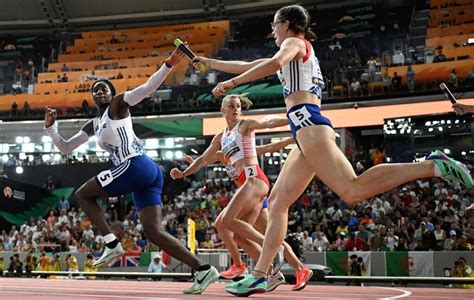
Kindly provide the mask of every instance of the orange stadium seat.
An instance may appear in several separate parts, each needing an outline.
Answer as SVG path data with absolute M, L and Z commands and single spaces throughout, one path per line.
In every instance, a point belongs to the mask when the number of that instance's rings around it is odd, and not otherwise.
M 474 33 L 474 23 L 467 23 L 469 24 L 464 24 L 447 27 L 429 28 L 428 27 L 427 33 L 427 37 L 430 38 L 441 37 L 453 35 L 471 34 Z
M 466 34 L 462 35 L 457 35 L 441 37 L 432 38 L 426 39 L 426 46 L 435 48 L 439 46 L 443 46 L 441 47 L 446 48 L 454 47 L 454 43 L 456 43 L 460 45 L 467 42 L 469 38 L 471 38 L 474 36 L 471 34 Z
M 58 62 L 63 63 L 73 62 L 78 61 L 83 61 L 111 59 L 118 59 L 135 58 L 153 56 L 161 56 L 168 55 L 173 51 L 175 47 L 171 47 L 165 46 L 167 47 L 156 48 L 158 49 L 149 48 L 145 48 L 133 50 L 121 51 L 104 51 L 97 53 L 71 54 L 67 54 L 59 55 Z M 201 44 L 193 46 L 193 51 L 207 55 L 209 55 L 213 51 L 214 47 L 210 44 Z
M 113 34 L 118 33 L 124 33 L 126 34 L 136 32 L 147 34 L 155 32 L 169 32 L 167 33 L 189 30 L 201 30 L 205 28 L 222 28 L 228 31 L 230 26 L 229 21 L 214 21 L 212 22 L 206 22 L 187 24 L 175 25 L 159 26 L 155 27 L 141 28 L 114 30 L 97 31 L 87 32 L 83 32 L 82 35 L 83 38 L 106 37 L 110 38 Z
M 434 9 L 439 8 L 446 5 L 451 4 L 463 5 L 467 5 L 474 4 L 474 0 L 450 0 L 452 1 L 446 0 L 431 0 L 430 3 L 430 7 Z
M 435 63 L 425 64 L 412 65 L 412 68 L 415 73 L 415 82 L 430 81 L 447 81 L 452 70 L 455 69 L 459 77 L 466 77 L 469 72 L 474 65 L 474 58 L 472 59 L 463 60 L 457 61 L 451 61 Z M 398 66 L 396 67 L 389 67 L 387 70 L 389 76 L 392 76 L 395 71 L 402 77 L 402 81 L 406 84 L 406 76 L 407 66 Z
M 95 76 L 99 78 L 109 78 L 116 77 L 120 72 L 124 78 L 129 78 L 150 76 L 154 72 L 156 71 L 156 66 L 152 66 L 148 67 L 129 68 L 123 69 L 101 70 L 94 71 L 94 76 L 91 71 L 87 71 L 67 72 L 68 81 L 70 82 L 87 81 L 87 77 Z M 56 73 L 38 73 L 38 83 L 54 83 L 58 81 L 58 76 L 62 77 L 61 76 L 65 73 L 60 72 Z

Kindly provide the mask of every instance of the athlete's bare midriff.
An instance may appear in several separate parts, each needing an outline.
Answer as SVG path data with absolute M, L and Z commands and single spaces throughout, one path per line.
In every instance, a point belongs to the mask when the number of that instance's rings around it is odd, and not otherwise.
M 285 102 L 287 111 L 296 105 L 301 104 L 313 104 L 319 106 L 317 107 L 321 107 L 321 102 L 320 98 L 316 95 L 306 91 L 297 91 L 292 93 L 285 98 Z

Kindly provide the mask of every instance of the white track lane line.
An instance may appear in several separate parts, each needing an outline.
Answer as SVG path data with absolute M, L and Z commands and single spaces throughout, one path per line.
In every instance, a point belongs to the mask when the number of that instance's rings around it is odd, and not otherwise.
M 383 298 L 377 298 L 381 300 L 399 299 L 411 296 L 412 294 L 412 292 L 408 290 L 398 289 L 399 288 L 385 287 L 369 287 L 372 288 L 376 288 L 390 290 L 401 292 L 403 293 L 401 294 L 396 296 L 392 296 Z

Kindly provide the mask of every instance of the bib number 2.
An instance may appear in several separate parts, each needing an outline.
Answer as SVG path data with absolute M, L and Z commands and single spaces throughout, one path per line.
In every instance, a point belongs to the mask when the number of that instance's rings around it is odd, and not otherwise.
M 246 178 L 256 177 L 257 175 L 257 169 L 256 165 L 251 165 L 253 166 L 249 166 L 244 168 L 245 172 Z
M 106 170 L 97 175 L 97 178 L 102 187 L 104 187 L 109 184 L 113 181 L 113 177 L 111 172 L 110 170 Z

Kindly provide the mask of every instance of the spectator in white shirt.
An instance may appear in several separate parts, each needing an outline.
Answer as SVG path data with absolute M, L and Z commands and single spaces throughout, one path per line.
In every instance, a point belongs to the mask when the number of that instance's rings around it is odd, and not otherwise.
M 150 264 L 148 268 L 148 272 L 153 273 L 161 273 L 165 270 L 168 270 L 167 266 L 161 261 L 161 255 L 157 253 L 157 254 L 154 255 L 153 260 Z
M 308 235 L 308 231 L 304 231 L 303 234 L 303 241 L 302 239 L 303 247 L 303 252 L 309 252 L 313 250 L 313 241 L 311 237 L 309 236 Z
M 315 240 L 313 242 L 313 249 L 314 251 L 323 252 L 329 249 L 330 245 L 327 239 L 324 235 L 322 235 L 320 231 L 317 231 Z

